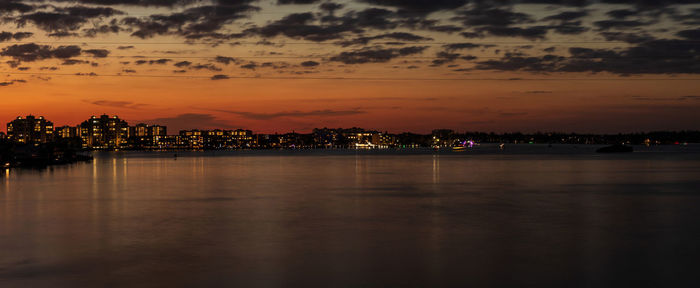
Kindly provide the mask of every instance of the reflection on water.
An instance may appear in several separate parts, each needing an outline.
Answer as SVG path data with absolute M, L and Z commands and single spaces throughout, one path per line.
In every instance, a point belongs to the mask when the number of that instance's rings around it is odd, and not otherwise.
M 211 286 L 244 287 L 298 286 L 364 287 L 507 286 L 636 286 L 697 287 L 696 271 L 699 249 L 700 153 L 636 153 L 632 155 L 560 154 L 438 154 L 392 155 L 356 153 L 251 153 L 181 153 L 176 160 L 171 154 L 125 153 L 100 153 L 94 162 L 39 170 L 6 170 L 0 180 L 0 287 L 204 287 Z

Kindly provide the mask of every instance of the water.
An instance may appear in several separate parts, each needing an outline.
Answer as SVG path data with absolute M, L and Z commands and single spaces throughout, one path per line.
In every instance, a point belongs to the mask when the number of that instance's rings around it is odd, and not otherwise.
M 644 148 L 634 154 L 604 155 L 592 153 L 595 147 L 556 146 L 550 149 L 545 146 L 509 146 L 503 153 L 489 145 L 461 153 L 421 151 L 400 152 L 314 151 L 180 152 L 176 159 L 171 153 L 98 153 L 94 162 L 39 170 L 13 170 L 0 178 L 0 287 L 478 287 L 538 286 L 593 287 L 698 287 L 697 261 L 700 257 L 700 148 L 695 146 Z

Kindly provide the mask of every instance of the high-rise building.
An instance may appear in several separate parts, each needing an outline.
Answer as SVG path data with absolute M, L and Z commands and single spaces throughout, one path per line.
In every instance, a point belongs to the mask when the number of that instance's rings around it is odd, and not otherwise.
M 127 122 L 118 118 L 117 116 L 110 117 L 107 115 L 102 115 L 99 117 L 93 116 L 79 125 L 79 132 L 84 148 L 97 149 L 118 149 L 124 147 L 127 143 L 129 132 L 129 128 Z
M 78 137 L 78 127 L 68 126 L 62 126 L 60 127 L 56 127 L 55 130 L 55 137 L 58 139 L 73 138 Z
M 161 148 L 161 139 L 167 135 L 167 129 L 165 126 L 155 125 L 149 125 L 141 123 L 134 126 L 129 127 L 128 139 L 130 148 Z
M 52 140 L 53 138 L 54 127 L 52 122 L 47 120 L 42 116 L 37 117 L 31 115 L 24 117 L 20 116 L 7 124 L 7 138 L 14 142 L 34 144 L 46 143 Z
M 163 136 L 167 136 L 167 127 L 158 125 L 149 125 L 142 123 L 129 127 L 129 137 L 144 137 Z

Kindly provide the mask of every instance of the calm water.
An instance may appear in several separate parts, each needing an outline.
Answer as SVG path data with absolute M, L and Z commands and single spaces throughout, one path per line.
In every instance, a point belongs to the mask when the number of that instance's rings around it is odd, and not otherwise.
M 341 152 L 181 152 L 176 160 L 171 153 L 98 153 L 94 162 L 40 170 L 13 170 L 0 177 L 0 287 L 462 287 L 554 286 L 571 287 L 694 287 L 700 286 L 700 150 L 697 146 L 653 148 L 627 155 L 598 155 L 589 147 L 512 146 L 504 154 L 486 146 L 464 153 L 407 152 L 403 153 Z

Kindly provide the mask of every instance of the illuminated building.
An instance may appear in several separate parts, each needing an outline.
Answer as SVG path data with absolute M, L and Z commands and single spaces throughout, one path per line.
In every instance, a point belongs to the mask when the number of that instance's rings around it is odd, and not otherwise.
M 95 149 L 116 149 L 123 148 L 127 143 L 129 128 L 127 122 L 118 118 L 117 116 L 110 117 L 107 115 L 102 115 L 99 117 L 93 116 L 79 125 L 79 132 L 84 148 Z
M 203 131 L 199 130 L 182 130 L 179 137 L 178 146 L 187 148 L 192 149 L 203 149 L 204 145 Z
M 257 138 L 255 138 L 252 131 L 240 129 L 234 130 L 223 130 L 217 129 L 215 130 L 186 130 L 180 131 L 180 137 L 179 146 L 194 149 L 227 149 L 246 148 L 257 147 Z
M 20 143 L 26 143 L 37 144 L 51 142 L 53 138 L 54 127 L 52 122 L 47 120 L 42 116 L 37 117 L 30 115 L 23 118 L 21 116 L 12 121 L 7 124 L 7 139 Z
M 66 126 L 62 126 L 60 127 L 56 127 L 55 130 L 55 137 L 58 139 L 72 138 L 79 137 L 78 132 L 78 127 Z
M 386 133 L 376 133 L 372 134 L 371 141 L 369 142 L 377 146 L 377 148 L 385 148 L 394 147 L 398 145 L 398 142 L 396 137 L 385 132 Z
M 128 146 L 133 149 L 163 149 L 161 141 L 163 137 L 167 136 L 167 127 L 158 125 L 149 125 L 141 123 L 134 126 L 128 127 Z
M 333 129 L 325 128 L 319 129 L 317 128 L 312 131 L 313 137 L 313 141 L 317 147 L 329 148 L 333 147 L 337 145 L 341 145 L 343 141 L 341 141 L 341 136 L 339 132 L 340 129 Z
M 432 131 L 432 145 L 430 146 L 437 147 L 451 147 L 453 143 L 452 142 L 454 141 L 455 135 L 454 131 L 449 129 L 437 129 Z

